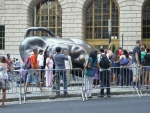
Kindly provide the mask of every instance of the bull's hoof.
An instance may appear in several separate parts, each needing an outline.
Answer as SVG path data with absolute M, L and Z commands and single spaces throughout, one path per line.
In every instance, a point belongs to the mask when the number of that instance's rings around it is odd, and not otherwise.
M 55 99 L 55 97 L 50 97 L 50 99 Z

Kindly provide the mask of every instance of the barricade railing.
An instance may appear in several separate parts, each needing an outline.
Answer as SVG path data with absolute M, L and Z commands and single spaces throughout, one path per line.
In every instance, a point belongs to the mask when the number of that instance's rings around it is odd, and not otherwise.
M 112 93 L 109 93 L 110 89 L 118 88 L 117 89 L 118 92 L 120 88 L 124 89 L 127 88 L 131 88 L 130 91 L 132 89 L 137 93 L 139 97 L 142 96 L 142 91 L 150 89 L 150 72 L 148 73 L 150 66 L 143 66 L 139 68 L 137 67 L 119 66 L 121 67 L 112 67 L 108 69 L 93 69 L 94 77 L 96 73 L 97 75 L 98 73 L 98 81 L 97 79 L 92 77 L 92 88 L 90 87 L 86 87 L 87 85 L 86 81 L 85 70 L 79 69 L 81 68 L 67 69 L 45 69 L 29 70 L 31 69 L 24 71 L 29 74 L 27 75 L 26 73 L 24 77 L 23 78 L 20 74 L 19 70 L 13 70 L 9 73 L 11 73 L 11 78 L 12 82 L 9 82 L 11 89 L 7 91 L 7 94 L 11 96 L 8 96 L 7 95 L 7 99 L 11 99 L 14 97 L 12 97 L 14 94 L 19 101 L 19 104 L 23 103 L 22 102 L 22 97 L 23 99 L 24 104 L 28 98 L 32 98 L 40 96 L 42 97 L 44 96 L 48 96 L 48 98 L 54 98 L 55 96 L 59 96 L 59 93 L 65 91 L 70 92 L 68 96 L 73 92 L 71 91 L 76 91 L 76 94 L 80 94 L 83 101 L 86 99 L 88 100 L 88 96 L 87 94 L 90 90 L 101 89 L 99 90 L 106 89 L 108 90 L 107 96 L 108 95 Z M 60 89 L 56 88 L 56 82 L 51 83 L 52 86 L 46 86 L 45 81 L 46 83 L 46 78 L 43 80 L 41 80 L 41 73 L 44 71 L 46 75 L 46 73 L 51 73 L 53 78 L 53 76 L 57 73 L 60 77 L 59 81 L 60 85 Z M 37 86 L 33 81 L 30 81 L 30 77 L 26 77 L 31 75 L 34 77 L 35 72 L 39 72 L 38 76 L 40 84 L 44 90 L 40 90 Z M 29 82 L 28 90 L 26 92 L 26 80 L 28 83 Z M 103 90 L 99 93 L 103 96 Z M 67 77 L 67 73 L 70 73 L 70 77 L 69 74 L 67 79 Z M 70 82 L 68 84 L 67 82 L 70 78 Z M 65 74 L 66 74 L 65 76 L 61 76 Z M 65 83 L 63 82 L 61 81 L 65 81 Z M 94 81 L 94 85 L 93 87 L 93 83 Z M 64 88 L 61 87 L 64 86 Z M 135 75 L 136 72 L 136 77 Z
M 141 70 L 140 79 L 141 89 L 141 93 L 144 91 L 148 91 L 150 88 L 150 66 L 141 66 Z
M 32 69 L 27 70 L 28 74 L 27 77 L 26 82 L 25 84 L 24 82 L 24 90 L 23 88 L 24 96 L 24 104 L 28 98 L 28 97 L 32 98 L 42 96 L 40 97 L 44 97 L 45 96 L 51 98 L 49 99 L 54 99 L 56 97 L 60 95 L 60 93 L 64 92 L 64 95 L 66 95 L 66 97 L 70 95 L 72 91 L 76 91 L 77 94 L 81 95 L 81 99 L 83 95 L 82 93 L 83 79 L 82 69 L 78 68 L 74 68 L 74 69 L 40 69 L 36 69 L 32 70 Z M 37 79 L 36 76 L 38 75 L 32 75 L 38 72 L 39 73 L 38 76 L 40 81 L 37 80 L 33 82 L 34 81 L 30 81 L 30 77 L 28 77 L 29 76 L 36 77 L 33 79 Z M 41 80 L 41 76 L 40 75 L 44 70 L 45 76 L 44 80 Z M 36 81 L 40 82 L 40 84 L 42 89 L 38 88 L 34 82 L 38 82 Z M 59 75 L 59 79 L 57 79 L 57 75 L 58 77 Z M 29 86 L 28 85 L 28 84 L 27 83 L 31 84 Z M 27 88 L 26 89 L 27 85 L 29 87 Z M 56 76 L 55 79 L 54 76 L 55 76 Z M 64 88 L 61 87 L 63 86 Z M 53 78 L 53 81 L 52 79 Z
M 10 100 L 11 101 L 16 100 L 14 101 L 18 100 L 18 103 L 21 104 L 21 97 L 23 93 L 22 90 L 21 86 L 22 88 L 22 86 L 16 83 L 20 81 L 18 80 L 21 80 L 19 73 L 18 73 L 14 70 L 12 70 L 8 72 L 9 74 L 9 78 L 12 78 L 8 81 L 10 88 L 9 90 L 6 90 L 6 98 Z M 2 96 L 2 90 L 0 93 Z
M 89 82 L 89 77 L 86 81 L 87 77 L 85 74 L 85 70 L 83 71 L 84 79 L 84 84 L 82 89 L 84 97 L 83 100 L 84 101 L 85 99 L 88 100 L 88 92 L 89 94 L 90 90 L 99 89 L 101 90 L 99 96 L 104 96 L 104 89 L 107 89 L 107 96 L 110 96 L 110 89 L 118 88 L 117 89 L 118 92 L 120 88 L 123 89 L 127 88 L 131 90 L 132 89 L 137 93 L 139 97 L 142 95 L 141 89 L 140 78 L 140 74 L 141 68 L 125 66 L 122 66 L 118 67 L 111 67 L 108 69 L 92 69 L 93 72 L 91 73 L 94 73 L 94 77 L 96 73 L 98 77 L 93 79 L 92 83 L 95 82 L 94 85 L 96 84 L 99 87 L 91 87 L 91 83 L 90 85 L 90 89 L 87 85 L 90 83 L 87 84 L 86 82 Z M 133 76 L 133 72 L 131 71 L 134 71 L 134 73 L 137 73 L 136 76 Z M 100 79 L 98 80 L 93 80 L 95 79 Z M 93 78 L 92 76 L 91 78 Z M 112 80 L 113 79 L 115 80 Z M 90 95 L 91 97 L 91 94 Z

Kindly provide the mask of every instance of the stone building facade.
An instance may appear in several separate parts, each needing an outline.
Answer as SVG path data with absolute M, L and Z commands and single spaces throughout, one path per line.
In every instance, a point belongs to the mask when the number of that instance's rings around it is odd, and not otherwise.
M 7 55 L 5 54 L 9 53 L 13 56 L 11 57 L 16 57 L 20 58 L 19 53 L 19 47 L 20 43 L 24 40 L 23 36 L 27 28 L 33 26 L 33 18 L 32 20 L 34 6 L 35 6 L 42 0 L 0 0 L 0 26 L 5 26 L 5 45 L 4 50 L 0 50 L 0 54 L 3 55 Z M 112 0 L 116 2 L 119 8 L 120 17 L 119 18 L 119 39 L 117 39 L 119 46 L 122 44 L 122 33 L 124 37 L 124 39 L 123 43 L 125 48 L 129 50 L 132 49 L 135 45 L 135 41 L 139 39 L 140 41 L 142 38 L 142 9 L 143 5 L 147 0 Z M 59 4 L 61 5 L 62 11 L 62 37 L 65 38 L 85 38 L 85 13 L 89 4 L 94 0 L 58 0 Z M 150 43 L 150 39 L 145 39 L 143 42 L 149 46 L 147 42 L 149 41 Z M 114 40 L 115 43 L 115 39 L 114 38 L 112 41 Z

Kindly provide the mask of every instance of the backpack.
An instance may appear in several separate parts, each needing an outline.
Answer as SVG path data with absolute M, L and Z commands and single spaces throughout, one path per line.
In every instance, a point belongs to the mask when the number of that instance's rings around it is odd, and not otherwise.
M 30 57 L 28 56 L 26 57 L 25 57 L 24 61 L 25 69 L 27 69 L 31 68 L 31 66 Z
M 110 66 L 110 62 L 106 55 L 105 54 L 101 54 L 100 60 L 100 64 L 99 64 L 101 68 L 106 69 L 108 69 Z

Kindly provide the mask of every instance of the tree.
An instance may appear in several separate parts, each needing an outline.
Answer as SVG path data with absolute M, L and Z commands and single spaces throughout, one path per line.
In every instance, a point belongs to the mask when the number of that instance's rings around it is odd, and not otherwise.
M 115 45 L 113 43 L 112 50 L 113 54 L 115 50 Z

